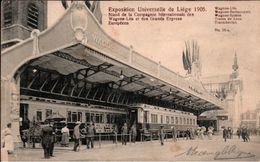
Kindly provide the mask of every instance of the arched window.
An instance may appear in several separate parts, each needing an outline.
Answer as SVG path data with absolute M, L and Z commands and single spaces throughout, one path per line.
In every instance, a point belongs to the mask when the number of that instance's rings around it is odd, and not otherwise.
M 34 3 L 30 3 L 28 6 L 28 8 L 27 13 L 28 11 L 27 19 L 27 23 L 28 27 L 35 29 L 39 28 L 38 27 L 38 20 L 39 12 L 38 8 Z
M 3 2 L 3 10 L 4 14 L 3 12 L 4 20 L 4 26 L 6 27 L 12 25 L 12 1 L 10 0 L 6 0 L 4 1 Z

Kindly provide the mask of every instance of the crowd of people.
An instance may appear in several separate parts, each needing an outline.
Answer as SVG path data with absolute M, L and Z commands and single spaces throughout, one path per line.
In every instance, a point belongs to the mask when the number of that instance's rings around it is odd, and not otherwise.
M 21 138 L 23 142 L 23 146 L 26 147 L 26 143 L 29 139 L 27 134 L 33 134 L 33 147 L 35 147 L 35 139 L 36 135 L 41 137 L 41 144 L 44 151 L 44 158 L 48 159 L 53 156 L 54 149 L 54 145 L 56 141 L 57 130 L 58 129 L 54 128 L 53 122 L 47 121 L 41 127 L 39 136 L 36 130 L 36 128 L 38 129 L 39 125 L 35 124 L 33 128 L 23 131 Z M 73 130 L 73 138 L 74 142 L 73 151 L 79 151 L 80 147 L 80 141 L 85 138 L 86 144 L 86 149 L 94 148 L 94 139 L 96 132 L 96 130 L 93 122 L 86 123 L 84 128 L 81 128 L 81 122 L 76 122 L 76 125 Z M 204 139 L 207 135 L 209 140 L 213 140 L 212 139 L 214 128 L 209 126 L 207 130 L 205 127 L 198 127 L 197 129 L 189 128 L 185 131 L 179 131 L 173 126 L 171 129 L 171 135 L 174 141 L 176 141 L 181 137 L 185 140 Z M 120 135 L 121 139 L 122 145 L 126 145 L 128 141 L 135 143 L 137 136 L 137 131 L 136 124 L 133 124 L 129 129 L 127 123 L 124 123 L 120 130 L 122 134 L 117 134 L 119 133 L 117 125 L 114 125 L 113 130 L 113 143 L 117 143 L 118 135 Z M 12 136 L 11 123 L 8 123 L 6 128 L 2 131 L 2 145 L 1 147 L 6 149 L 9 154 L 12 154 L 14 151 L 13 138 Z M 69 147 L 70 136 L 70 132 L 66 123 L 61 130 L 61 139 L 60 144 L 64 147 Z M 239 140 L 242 136 L 244 142 L 250 142 L 250 133 L 249 128 L 243 127 L 237 129 L 236 133 Z M 232 139 L 234 133 L 232 127 L 223 127 L 223 138 L 225 142 L 229 139 Z M 169 130 L 165 130 L 163 124 L 159 128 L 158 135 L 160 143 L 163 147 L 166 134 L 169 134 Z
M 249 142 L 250 140 L 250 132 L 248 128 L 244 127 L 240 128 L 237 130 L 238 139 L 239 138 L 240 140 L 240 136 L 241 136 L 244 142 Z

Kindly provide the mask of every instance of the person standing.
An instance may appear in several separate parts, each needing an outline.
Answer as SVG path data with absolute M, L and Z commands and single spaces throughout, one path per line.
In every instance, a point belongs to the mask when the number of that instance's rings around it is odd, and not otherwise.
M 53 157 L 54 157 L 53 153 L 54 149 L 54 145 L 56 141 L 56 134 L 57 130 L 54 126 L 54 123 L 52 122 L 50 122 L 50 126 L 52 129 L 51 139 L 50 152 L 50 156 Z
M 12 126 L 11 123 L 9 123 L 7 124 L 7 128 L 6 128 L 2 131 L 3 143 L 3 148 L 5 148 L 7 150 L 8 154 L 12 154 L 14 151 L 14 146 L 12 133 L 11 126 Z
M 52 137 L 53 133 L 53 129 L 49 124 L 50 123 L 46 123 L 47 125 L 44 126 L 41 131 L 42 145 L 43 150 L 44 148 L 44 157 L 45 159 L 49 159 L 51 154 Z
M 29 135 L 28 130 L 23 130 L 21 135 L 21 139 L 23 143 L 23 147 L 26 148 L 26 143 L 27 143 L 29 138 L 27 137 L 29 136 L 28 133 Z
M 230 139 L 233 139 L 233 128 L 230 128 Z
M 65 124 L 65 126 L 61 129 L 62 137 L 61 145 L 67 147 L 68 147 L 69 143 L 69 129 L 67 128 L 67 124 Z
M 32 143 L 32 148 L 35 148 L 36 134 L 37 127 L 37 123 L 38 122 L 34 121 L 33 122 L 30 128 L 29 127 L 30 136 L 30 140 Z
M 159 131 L 159 136 L 161 144 L 162 145 L 164 145 L 164 138 L 165 134 L 163 125 L 161 125 Z
M 249 142 L 250 140 L 250 132 L 248 128 L 244 129 L 247 131 L 245 131 L 246 133 L 245 134 L 246 142 Z
M 74 128 L 73 134 L 74 142 L 74 146 L 73 151 L 77 151 L 78 145 L 79 147 L 80 138 L 81 134 L 80 133 L 80 126 L 81 122 L 77 121 L 79 122 L 76 122 L 76 126 Z
M 242 136 L 243 141 L 246 142 L 247 140 L 246 136 L 247 132 L 246 134 L 246 128 L 244 127 L 243 126 L 241 134 Z
M 172 126 L 172 137 L 175 143 L 177 140 L 176 136 L 177 134 L 174 126 Z
M 191 134 L 191 138 L 193 141 L 195 137 L 193 136 L 195 136 L 194 133 L 195 135 L 194 130 L 192 127 L 190 130 Z
M 92 148 L 94 148 L 94 142 L 95 128 L 93 123 L 91 121 L 88 126 L 86 128 L 86 141 L 87 149 L 89 149 L 89 147 L 90 149 L 89 144 L 91 144 L 91 148 Z
M 128 130 L 127 125 L 125 122 L 121 130 L 122 138 L 122 145 L 126 145 L 127 143 L 127 136 Z
M 226 142 L 226 140 L 228 137 L 228 133 L 229 133 L 226 127 L 224 127 L 223 134 L 224 141 Z
M 135 143 L 137 135 L 137 132 L 135 124 L 133 124 L 130 130 L 131 138 L 132 138 L 132 142 Z
M 186 140 L 191 139 L 190 136 L 190 132 L 189 127 L 185 132 Z
M 117 139 L 118 129 L 117 125 L 115 123 L 113 130 L 114 135 L 113 142 L 113 143 L 117 143 Z
M 226 138 L 231 139 L 231 127 L 228 127 L 228 137 Z
M 212 140 L 212 136 L 213 132 L 212 129 L 208 129 L 208 139 L 211 140 Z
M 240 127 L 239 129 L 238 127 L 237 133 L 238 139 L 240 139 L 241 133 Z

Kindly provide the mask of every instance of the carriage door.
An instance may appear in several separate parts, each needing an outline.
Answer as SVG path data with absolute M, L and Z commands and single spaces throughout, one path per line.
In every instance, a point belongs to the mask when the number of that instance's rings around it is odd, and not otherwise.
M 137 124 L 137 109 L 130 109 L 129 112 L 129 117 L 130 123 L 129 123 L 131 127 L 134 123 Z
M 28 104 L 21 103 L 20 106 L 20 117 L 22 120 L 20 123 L 20 130 L 29 129 L 30 124 L 28 116 L 28 112 L 29 106 Z

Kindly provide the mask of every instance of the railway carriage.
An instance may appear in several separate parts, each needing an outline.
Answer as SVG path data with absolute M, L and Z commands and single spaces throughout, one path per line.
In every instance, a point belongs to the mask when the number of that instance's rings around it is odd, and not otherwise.
M 119 129 L 120 134 L 120 129 L 125 121 L 128 125 L 129 129 L 135 123 L 137 127 L 138 139 L 141 140 L 141 136 L 149 136 L 152 134 L 156 135 L 158 132 L 160 126 L 163 125 L 166 131 L 166 132 L 170 133 L 172 130 L 172 125 L 180 132 L 187 130 L 187 128 L 197 128 L 197 117 L 191 113 L 155 106 L 144 104 L 138 104 L 125 108 L 87 104 L 42 98 L 25 96 L 22 96 L 21 100 L 21 104 L 20 115 L 22 121 L 26 120 L 33 121 L 43 122 L 49 115 L 58 114 L 64 117 L 65 122 L 56 124 L 58 130 L 58 134 L 61 135 L 60 131 L 66 121 L 69 127 L 71 138 L 73 133 L 73 129 L 77 120 L 82 122 L 81 128 L 83 128 L 85 123 L 93 122 L 95 126 L 96 132 L 102 134 L 112 134 L 115 124 Z M 25 126 L 21 124 L 21 130 Z
M 161 125 L 163 125 L 166 132 L 167 133 L 171 133 L 172 131 L 172 127 L 174 127 L 180 134 L 189 128 L 196 129 L 197 127 L 197 118 L 194 114 L 187 112 L 170 109 L 161 107 L 144 104 L 139 104 L 135 106 L 133 110 L 131 110 L 131 115 L 130 113 L 132 124 L 136 122 L 139 135 L 139 140 L 142 133 L 145 136 L 155 135 L 156 136 L 158 132 Z
M 64 125 L 64 123 L 68 123 L 68 129 L 69 127 L 71 138 L 73 133 L 73 129 L 77 121 L 79 121 L 82 123 L 81 128 L 83 128 L 85 123 L 89 123 L 91 120 L 94 124 L 97 133 L 106 134 L 112 133 L 114 125 L 118 125 L 120 129 L 122 124 L 126 121 L 127 117 L 127 111 L 123 108 L 117 108 L 108 106 L 92 105 L 73 102 L 62 101 L 60 100 L 47 99 L 35 97 L 22 96 L 20 108 L 20 115 L 21 121 L 29 120 L 30 122 L 35 121 L 42 123 L 52 114 L 59 114 L 65 118 L 65 122 L 60 123 L 56 124 L 58 128 L 58 134 L 60 134 L 61 129 Z M 26 129 L 24 124 L 20 124 L 21 130 Z M 20 122 L 23 123 L 25 122 Z

